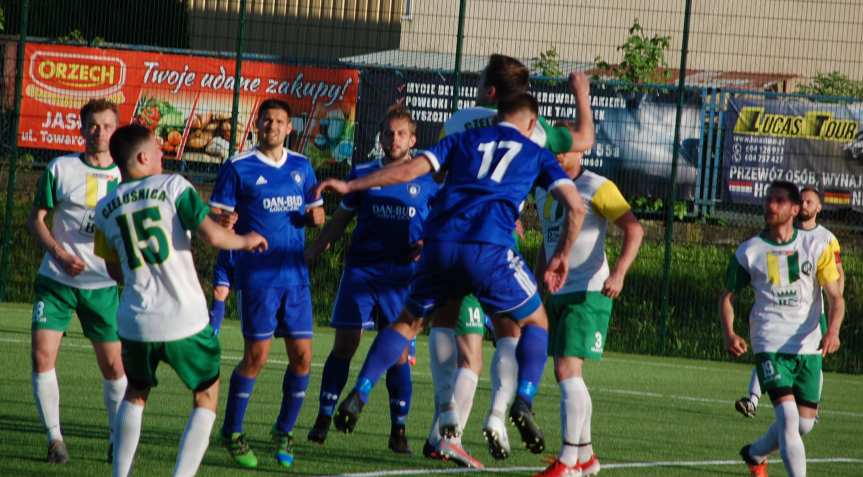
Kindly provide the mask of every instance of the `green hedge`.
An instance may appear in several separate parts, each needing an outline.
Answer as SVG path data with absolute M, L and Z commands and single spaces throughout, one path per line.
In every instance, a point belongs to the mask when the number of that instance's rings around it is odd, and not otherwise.
M 733 246 L 693 244 L 675 244 L 673 248 L 671 300 L 665 353 L 670 355 L 706 359 L 729 359 L 722 349 L 717 304 L 727 261 L 733 251 Z M 636 353 L 657 353 L 664 244 L 647 241 L 628 275 L 622 296 L 616 301 L 607 346 L 609 350 Z M 859 298 L 863 290 L 855 278 L 860 275 L 863 264 L 853 250 L 845 249 L 847 318 L 842 333 L 843 346 L 840 351 L 828 359 L 826 365 L 828 369 L 858 373 L 863 371 L 863 324 L 858 318 L 863 310 Z M 29 204 L 23 199 L 13 215 L 12 263 L 7 291 L 7 301 L 28 302 L 32 300 L 32 285 L 42 254 L 26 230 L 25 222 Z M 331 251 L 325 253 L 312 272 L 312 282 L 314 315 L 318 325 L 327 325 L 340 276 L 344 249 L 347 244 L 346 239 L 336 244 Z M 194 248 L 196 264 L 205 293 L 209 296 L 215 250 L 199 245 Z M 747 335 L 747 314 L 753 295 L 747 291 L 737 301 L 737 328 L 743 336 Z M 521 244 L 525 259 L 532 264 L 539 244 L 539 233 L 530 229 Z M 619 251 L 619 239 L 609 239 L 609 259 L 612 263 Z M 229 299 L 228 317 L 236 318 L 234 301 Z M 318 232 L 312 229 L 308 237 L 313 238 Z

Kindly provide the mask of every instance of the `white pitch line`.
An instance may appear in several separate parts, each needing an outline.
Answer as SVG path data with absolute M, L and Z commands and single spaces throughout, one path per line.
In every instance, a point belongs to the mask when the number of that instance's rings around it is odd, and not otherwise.
M 591 386 L 590 390 L 602 393 L 658 399 L 663 399 L 710 404 L 728 405 L 728 400 L 680 395 L 667 394 L 645 391 L 598 387 Z M 843 411 L 828 408 L 820 411 L 825 414 L 858 418 L 863 418 L 863 413 Z M 29 344 L 30 340 L 0 337 L 0 342 L 17 343 L 21 344 L 25 343 Z M 74 343 L 65 343 L 61 346 L 91 350 L 91 346 Z M 231 361 L 238 362 L 243 356 L 228 355 L 222 355 L 222 362 Z M 287 361 L 276 359 L 269 359 L 268 363 L 279 365 L 289 365 Z M 430 373 L 420 372 L 412 370 L 414 376 L 430 377 Z M 551 389 L 558 389 L 558 385 L 545 383 L 540 387 Z M 322 368 L 325 364 L 312 362 L 311 366 L 315 368 Z M 489 378 L 481 377 L 480 382 L 488 382 Z
M 474 473 L 532 472 L 537 472 L 544 469 L 540 467 L 505 467 L 503 468 L 487 468 L 482 470 L 474 469 L 406 469 L 338 474 L 325 477 L 381 477 L 411 475 L 440 475 Z M 730 465 L 740 466 L 745 465 L 739 460 L 710 460 L 708 461 L 667 461 L 602 464 L 602 470 L 619 469 L 669 467 L 731 466 Z M 807 459 L 807 464 L 845 463 L 852 464 L 863 463 L 863 459 L 840 457 L 836 458 L 819 458 Z M 770 460 L 770 463 L 781 463 L 781 460 Z

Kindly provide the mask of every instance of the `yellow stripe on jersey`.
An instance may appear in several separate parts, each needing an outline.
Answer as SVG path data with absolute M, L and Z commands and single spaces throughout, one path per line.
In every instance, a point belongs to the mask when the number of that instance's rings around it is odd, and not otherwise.
M 766 257 L 767 263 L 767 267 L 768 281 L 773 285 L 780 285 L 781 283 L 780 272 L 779 268 L 778 257 L 772 253 L 768 253 Z
M 85 202 L 85 206 L 89 208 L 95 208 L 97 204 L 100 197 L 99 191 L 100 181 L 96 176 L 88 174 L 86 177 Z
M 839 275 L 833 248 L 829 246 L 824 249 L 824 250 L 818 260 L 817 265 L 817 277 L 821 285 L 834 282 L 839 279 Z
M 96 255 L 102 258 L 109 263 L 119 263 L 119 257 L 115 249 L 111 245 L 101 230 L 97 228 L 95 233 L 94 246 L 94 251 Z
M 606 180 L 598 188 L 592 198 L 592 204 L 599 214 L 605 218 L 610 222 L 614 222 L 626 213 L 630 211 L 631 208 L 615 184 L 611 180 Z

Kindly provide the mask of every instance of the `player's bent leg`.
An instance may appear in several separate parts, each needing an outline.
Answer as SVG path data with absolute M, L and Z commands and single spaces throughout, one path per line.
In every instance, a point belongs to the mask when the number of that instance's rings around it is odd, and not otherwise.
M 489 410 L 484 420 L 483 431 L 490 452 L 493 457 L 499 460 L 507 458 L 511 452 L 505 422 L 508 409 L 516 394 L 516 385 L 518 377 L 518 366 L 516 358 L 516 350 L 521 331 L 519 324 L 512 320 L 497 320 L 492 323 L 496 337 L 496 344 L 491 366 L 491 384 L 492 392 Z
M 460 436 L 464 429 L 471 411 L 480 373 L 483 365 L 482 350 L 482 341 L 483 335 L 476 332 L 458 335 L 456 339 L 458 346 L 458 369 L 455 375 L 453 385 L 453 397 L 451 402 L 442 402 L 439 418 L 440 435 L 450 438 Z M 477 321 L 480 330 L 482 330 L 481 321 Z
M 439 430 L 439 415 L 441 406 L 452 404 L 455 375 L 458 369 L 458 346 L 456 336 L 457 331 L 456 326 L 461 317 L 460 313 L 463 303 L 462 298 L 451 298 L 432 313 L 429 319 L 431 323 L 431 329 L 429 335 L 429 358 L 434 393 L 434 410 L 430 430 L 424 448 L 424 455 L 429 458 L 438 458 L 441 454 L 437 451 L 441 438 Z
M 359 345 L 363 329 L 344 329 L 336 328 L 333 347 L 324 365 L 319 396 L 319 408 L 317 417 L 308 435 L 308 440 L 321 444 L 325 442 L 335 409 L 341 394 L 348 380 L 350 363 Z
M 510 418 L 519 431 L 526 447 L 533 453 L 540 453 L 545 449 L 544 435 L 534 417 L 532 409 L 533 399 L 539 387 L 547 358 L 548 338 L 548 322 L 545 310 L 540 302 L 537 306 L 529 302 L 521 308 L 510 312 L 511 316 L 520 322 L 522 333 L 516 352 L 516 356 L 519 368 L 516 395 L 514 402 L 510 410 Z M 538 295 L 534 295 L 538 303 Z M 528 311 L 532 306 L 534 310 Z
M 334 417 L 334 425 L 340 432 L 352 433 L 360 414 L 374 385 L 383 373 L 399 360 L 411 339 L 413 339 L 422 328 L 424 319 L 404 309 L 395 323 L 379 332 L 372 344 L 368 354 L 359 374 L 356 385 L 348 397 L 340 404 Z

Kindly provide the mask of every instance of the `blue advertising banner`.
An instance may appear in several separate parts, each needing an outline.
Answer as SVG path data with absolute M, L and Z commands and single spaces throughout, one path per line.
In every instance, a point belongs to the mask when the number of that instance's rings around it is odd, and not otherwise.
M 758 100 L 731 98 L 725 118 L 725 136 L 723 167 L 725 182 L 724 199 L 732 203 L 747 204 L 761 204 L 767 187 L 773 180 L 787 180 L 801 187 L 814 187 L 822 193 L 824 205 L 828 207 L 863 209 L 863 109 L 863 103 L 824 103 L 770 98 Z

